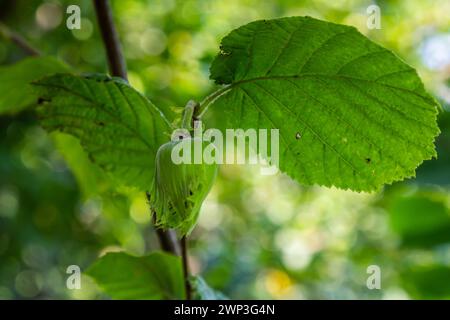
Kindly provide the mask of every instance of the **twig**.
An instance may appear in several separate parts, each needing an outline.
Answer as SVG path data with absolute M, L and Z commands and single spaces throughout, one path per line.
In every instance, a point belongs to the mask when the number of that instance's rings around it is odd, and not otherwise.
M 126 64 L 122 52 L 117 32 L 115 28 L 111 9 L 108 0 L 94 0 L 95 8 L 99 26 L 101 31 L 103 40 L 107 54 L 109 67 L 111 75 L 120 77 L 127 80 Z M 174 230 L 167 230 L 155 229 L 162 249 L 176 255 L 181 255 L 181 250 Z M 150 197 L 148 193 L 146 197 Z
M 186 300 L 192 300 L 192 291 L 191 284 L 189 280 L 189 270 L 187 248 L 187 240 L 185 235 L 181 239 L 182 260 L 183 264 L 183 271 L 185 283 Z
M 180 252 L 180 247 L 178 244 L 178 242 L 176 234 L 173 230 L 164 230 L 159 228 L 155 228 L 162 250 L 166 251 L 179 256 L 183 253 Z
M 29 44 L 22 36 L 15 32 L 9 29 L 7 26 L 0 22 L 0 34 L 5 38 L 13 42 L 14 43 L 24 51 L 27 55 L 32 56 L 39 56 L 41 55 L 40 51 L 39 51 Z
M 153 218 L 152 221 L 155 226 L 155 230 L 162 250 L 169 252 L 175 255 L 181 256 L 182 254 L 181 248 L 178 241 L 176 234 L 174 230 L 164 230 L 160 228 L 156 227 L 156 218 L 152 211 L 150 212 Z M 147 202 L 150 203 L 150 193 L 146 191 Z
M 180 239 L 181 249 L 182 263 L 184 279 L 185 286 L 186 300 L 192 300 L 192 289 L 191 284 L 189 278 L 189 272 L 188 253 L 187 236 L 185 235 Z M 198 102 L 193 100 L 189 100 L 184 109 L 182 122 L 181 127 L 189 131 L 193 129 L 194 114 L 196 110 L 199 106 Z
M 120 77 L 127 80 L 127 76 L 126 65 L 125 60 L 123 56 L 121 47 L 116 29 L 114 24 L 111 7 L 108 0 L 94 0 L 95 9 L 97 17 L 98 24 L 100 28 L 103 40 L 105 45 L 108 58 L 109 67 L 111 75 Z

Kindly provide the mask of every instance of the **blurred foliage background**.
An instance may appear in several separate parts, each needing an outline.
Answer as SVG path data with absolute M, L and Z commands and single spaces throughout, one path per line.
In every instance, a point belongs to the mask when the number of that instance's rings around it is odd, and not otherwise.
M 217 51 L 220 39 L 234 28 L 254 20 L 296 15 L 305 15 L 354 26 L 373 40 L 390 49 L 417 69 L 427 88 L 443 106 L 439 121 L 442 133 L 437 141 L 438 159 L 425 162 L 417 171 L 417 178 L 385 187 L 380 193 L 368 194 L 299 185 L 283 175 L 261 176 L 257 167 L 231 165 L 222 166 L 218 181 L 203 206 L 199 222 L 191 237 L 190 264 L 194 274 L 202 274 L 209 284 L 232 298 L 305 299 L 365 299 L 450 298 L 450 80 L 450 2 L 446 0 L 378 1 L 351 0 L 319 1 L 285 0 L 148 0 L 112 0 L 115 18 L 127 60 L 130 83 L 175 118 L 188 99 L 200 100 L 214 89 L 207 69 Z M 132 190 L 115 188 L 110 178 L 89 162 L 75 138 L 58 133 L 48 134 L 40 128 L 32 110 L 0 117 L 0 299 L 82 299 L 105 298 L 89 277 L 83 277 L 81 290 L 66 290 L 66 267 L 75 263 L 83 270 L 105 252 L 124 250 L 135 255 L 143 255 L 158 248 L 144 196 Z M 80 72 L 107 72 L 104 51 L 91 1 L 72 1 L 0 0 L 0 21 L 20 34 L 43 53 L 58 57 Z M 0 65 L 9 65 L 24 58 L 25 54 L 10 42 L 0 39 Z M 66 7 L 75 3 L 81 7 L 81 30 L 66 29 Z M 369 290 L 366 286 L 368 265 L 379 265 L 382 273 L 381 290 Z M 369 30 L 366 25 L 368 6 L 374 3 L 381 7 L 381 29 Z

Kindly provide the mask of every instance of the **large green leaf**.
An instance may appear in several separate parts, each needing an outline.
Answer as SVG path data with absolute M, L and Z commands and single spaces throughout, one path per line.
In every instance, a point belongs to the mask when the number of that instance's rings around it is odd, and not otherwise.
M 87 274 L 95 279 L 98 285 L 110 296 L 114 299 L 184 299 L 184 280 L 180 258 L 175 256 L 160 252 L 156 252 L 144 257 L 135 257 L 122 253 L 110 253 L 104 256 L 97 261 L 87 270 Z
M 44 76 L 59 72 L 67 72 L 70 68 L 60 61 L 52 57 L 31 57 L 14 64 L 0 67 L 0 114 L 14 114 L 36 103 L 37 101 L 37 96 L 33 91 L 30 82 L 38 79 Z
M 38 111 L 43 127 L 50 131 L 57 130 L 71 134 L 78 138 L 92 160 L 126 185 L 135 186 L 146 191 L 150 187 L 154 171 L 154 161 L 158 147 L 169 140 L 170 133 L 170 126 L 162 113 L 152 103 L 122 80 L 98 75 L 81 77 L 68 74 L 60 74 L 44 78 L 34 83 L 40 91 L 41 103 Z
M 280 169 L 303 184 L 316 184 L 360 191 L 376 190 L 384 184 L 414 176 L 418 165 L 436 155 L 433 143 L 439 132 L 436 122 L 437 104 L 426 92 L 415 70 L 403 62 L 391 52 L 370 41 L 352 27 L 325 22 L 308 17 L 293 17 L 252 22 L 233 31 L 221 41 L 221 51 L 211 66 L 211 77 L 216 83 L 228 85 L 205 100 L 200 110 L 205 110 L 208 105 L 221 112 L 221 122 L 228 128 L 278 128 L 280 136 Z

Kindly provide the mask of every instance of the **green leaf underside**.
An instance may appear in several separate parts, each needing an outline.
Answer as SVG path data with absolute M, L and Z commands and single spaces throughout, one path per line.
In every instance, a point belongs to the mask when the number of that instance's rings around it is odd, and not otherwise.
M 411 295 L 413 299 L 423 299 L 446 300 L 450 299 L 450 282 L 442 279 L 450 279 L 450 268 L 446 265 L 434 264 L 432 265 L 428 265 L 410 266 L 401 271 L 401 280 L 405 289 Z
M 175 256 L 160 252 L 156 252 L 144 257 L 136 257 L 128 255 L 124 253 L 109 253 L 98 260 L 87 270 L 87 274 L 95 279 L 96 283 L 101 287 L 103 291 L 114 299 L 134 299 L 139 300 L 150 299 L 154 300 L 161 299 L 184 299 L 184 283 L 180 258 Z
M 211 288 L 202 277 L 198 276 L 194 277 L 193 276 L 190 280 L 194 293 L 194 297 L 198 300 L 228 300 L 228 298 L 223 294 L 222 293 Z
M 32 92 L 31 81 L 36 80 L 44 76 L 59 72 L 67 72 L 70 68 L 53 57 L 43 56 L 45 57 L 37 57 L 27 58 L 14 64 L 0 67 L 0 114 L 13 114 L 21 111 L 37 102 L 37 96 Z
M 278 128 L 280 132 L 280 169 L 301 183 L 309 185 L 315 184 L 359 191 L 370 191 L 378 189 L 383 185 L 414 176 L 417 166 L 436 155 L 433 142 L 439 131 L 436 121 L 437 104 L 425 91 L 422 83 L 414 69 L 404 63 L 391 52 L 370 41 L 352 27 L 325 22 L 308 17 L 294 17 L 252 22 L 233 31 L 221 41 L 221 52 L 211 65 L 211 78 L 219 84 L 229 84 L 210 106 L 220 110 L 223 123 L 229 128 Z
M 98 76 L 78 76 L 67 74 L 58 74 L 40 80 L 34 83 L 39 90 L 43 102 L 38 106 L 38 111 L 43 127 L 50 131 L 57 130 L 68 133 L 78 138 L 92 160 L 114 176 L 120 183 L 146 190 L 150 187 L 154 172 L 154 166 L 155 156 L 159 146 L 169 140 L 171 130 L 169 124 L 162 113 L 146 98 L 120 79 Z
M 404 196 L 395 199 L 389 207 L 389 216 L 391 227 L 401 238 L 403 247 L 430 247 L 443 244 L 450 242 L 450 211 L 446 204 L 446 196 L 439 197 L 424 193 L 425 194 L 419 194 Z

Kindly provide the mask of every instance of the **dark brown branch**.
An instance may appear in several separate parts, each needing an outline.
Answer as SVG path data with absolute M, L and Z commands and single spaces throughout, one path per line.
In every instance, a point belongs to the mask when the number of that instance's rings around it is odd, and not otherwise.
M 127 74 L 125 61 L 116 29 L 114 24 L 111 7 L 108 0 L 94 0 L 95 9 L 98 23 L 106 50 L 109 65 L 109 69 L 112 76 L 120 77 L 127 80 Z
M 181 256 L 182 255 L 182 251 L 179 244 L 176 233 L 175 231 L 170 229 L 166 230 L 161 229 L 156 227 L 155 230 L 162 250 L 169 252 L 175 255 Z M 149 192 L 146 192 L 146 195 L 148 203 L 150 203 L 150 196 Z M 153 224 L 155 224 L 155 217 L 152 212 L 151 213 L 153 217 Z
M 160 245 L 163 251 L 170 252 L 176 255 L 181 255 L 180 249 L 178 244 L 178 240 L 176 234 L 173 230 L 165 230 L 158 228 L 156 228 L 156 233 L 158 237 Z
M 117 32 L 114 23 L 112 15 L 112 11 L 108 0 L 94 0 L 95 8 L 98 22 L 107 54 L 110 71 L 111 75 L 120 77 L 127 80 L 127 76 L 125 60 L 123 56 Z M 162 249 L 176 255 L 181 255 L 181 250 L 174 230 L 169 230 L 165 231 L 160 229 L 155 229 Z M 149 195 L 147 192 L 147 197 L 149 201 Z
M 185 283 L 186 300 L 192 300 L 192 290 L 190 281 L 189 276 L 189 266 L 188 261 L 187 244 L 187 240 L 186 236 L 183 236 L 181 240 L 181 244 L 183 271 Z
M 0 22 L 0 34 L 5 38 L 9 40 L 14 43 L 24 51 L 27 55 L 32 56 L 40 56 L 41 54 L 38 50 L 31 46 L 22 36 L 11 30 L 5 25 L 4 24 Z

